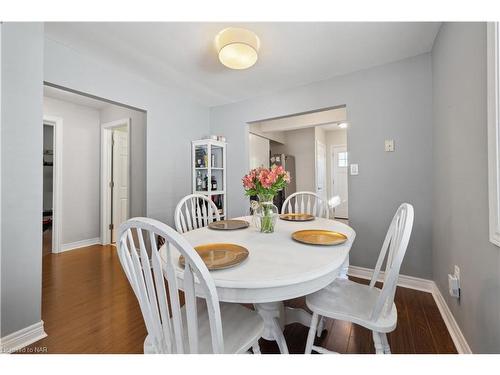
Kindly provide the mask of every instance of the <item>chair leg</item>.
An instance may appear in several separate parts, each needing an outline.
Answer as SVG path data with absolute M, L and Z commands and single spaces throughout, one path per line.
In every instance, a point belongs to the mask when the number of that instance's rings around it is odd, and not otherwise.
M 312 318 L 308 335 L 307 340 L 305 351 L 305 354 L 311 354 L 316 332 L 318 326 L 318 322 L 319 316 L 318 314 L 314 312 L 312 316 Z
M 320 337 L 324 329 L 324 317 L 320 317 L 318 324 L 316 335 L 318 337 Z
M 384 354 L 384 350 L 382 342 L 381 334 L 377 332 L 373 331 L 372 332 L 373 340 L 376 353 L 377 354 Z
M 252 346 L 253 355 L 254 354 L 261 354 L 260 347 L 258 341 Z
M 381 333 L 378 335 L 380 335 L 382 343 L 383 350 L 384 354 L 391 354 L 390 345 L 389 345 L 386 333 Z

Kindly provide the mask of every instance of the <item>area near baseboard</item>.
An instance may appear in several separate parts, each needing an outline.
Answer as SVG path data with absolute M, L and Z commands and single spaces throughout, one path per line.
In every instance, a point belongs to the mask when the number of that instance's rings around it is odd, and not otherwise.
M 434 281 L 400 274 L 398 282 L 399 286 L 411 289 L 427 292 L 432 294 L 438 308 L 457 350 L 461 354 L 471 354 L 472 352 L 454 317 L 438 287 Z M 373 269 L 363 268 L 365 267 L 349 266 L 348 274 L 351 276 L 366 279 L 371 279 L 373 273 Z M 384 272 L 380 272 L 378 281 L 383 281 Z
M 67 251 L 83 247 L 99 244 L 101 243 L 101 241 L 100 237 L 95 237 L 97 238 L 93 238 L 64 244 L 61 245 L 61 252 Z
M 0 339 L 0 353 L 11 353 L 22 348 L 31 344 L 47 336 L 44 330 L 44 322 L 40 321 L 32 325 L 12 333 Z

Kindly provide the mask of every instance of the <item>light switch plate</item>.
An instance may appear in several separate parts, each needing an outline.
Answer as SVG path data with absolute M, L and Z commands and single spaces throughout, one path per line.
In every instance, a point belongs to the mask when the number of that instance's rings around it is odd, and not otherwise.
M 358 164 L 350 164 L 350 174 L 353 175 L 358 175 L 359 171 L 358 170 Z
M 385 140 L 385 151 L 388 152 L 394 152 L 394 140 L 392 139 L 388 139 L 390 140 Z

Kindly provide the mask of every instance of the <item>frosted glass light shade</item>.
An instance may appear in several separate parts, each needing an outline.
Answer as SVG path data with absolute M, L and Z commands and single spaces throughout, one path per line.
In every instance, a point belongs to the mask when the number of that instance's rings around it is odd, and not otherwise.
M 254 65 L 258 58 L 258 51 L 260 47 L 260 41 L 256 34 L 249 30 L 241 28 L 226 28 L 218 33 L 215 39 L 215 43 L 218 53 L 220 62 L 227 67 L 233 69 L 246 69 Z

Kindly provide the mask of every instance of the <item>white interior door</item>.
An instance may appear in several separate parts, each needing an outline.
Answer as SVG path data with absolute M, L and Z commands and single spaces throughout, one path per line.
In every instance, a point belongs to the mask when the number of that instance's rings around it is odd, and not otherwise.
M 316 143 L 316 192 L 325 202 L 327 201 L 326 180 L 326 176 L 327 172 L 326 167 L 326 148 L 324 144 L 318 141 Z
M 268 168 L 270 160 L 269 158 L 270 154 L 270 144 L 269 140 L 260 136 L 250 133 L 249 134 L 249 161 L 250 169 L 252 169 L 263 166 Z
M 112 167 L 113 186 L 112 195 L 112 221 L 113 225 L 112 236 L 112 242 L 116 242 L 116 232 L 121 223 L 127 220 L 129 216 L 129 203 L 128 199 L 129 181 L 129 156 L 129 145 L 127 128 L 113 130 Z
M 341 204 L 335 208 L 335 217 L 348 219 L 348 157 L 347 148 L 344 144 L 340 146 L 333 146 L 332 160 L 333 192 L 333 196 L 337 195 L 340 196 Z

